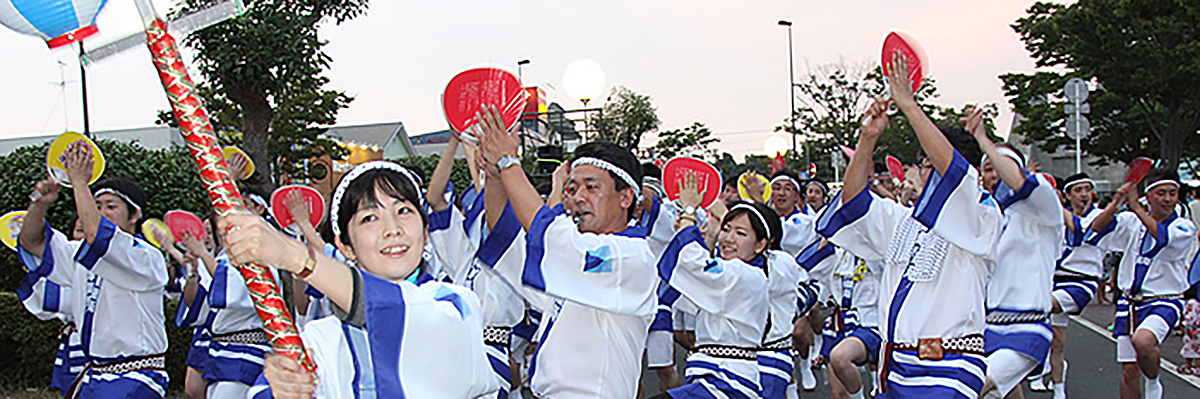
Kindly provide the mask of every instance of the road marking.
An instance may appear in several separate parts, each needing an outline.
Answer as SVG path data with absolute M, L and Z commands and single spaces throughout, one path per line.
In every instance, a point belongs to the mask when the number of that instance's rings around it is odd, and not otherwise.
M 1200 377 L 1181 374 L 1177 371 L 1177 366 L 1166 359 L 1160 356 L 1160 370 L 1165 371 L 1183 380 L 1196 388 L 1200 389 Z M 1105 327 L 1100 326 L 1081 316 L 1070 316 L 1070 319 L 1080 324 L 1116 344 L 1116 339 L 1112 337 L 1111 332 Z

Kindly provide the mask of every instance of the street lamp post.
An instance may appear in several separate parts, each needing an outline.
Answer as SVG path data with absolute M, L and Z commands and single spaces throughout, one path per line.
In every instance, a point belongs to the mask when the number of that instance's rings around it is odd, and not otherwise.
M 789 76 L 789 91 L 790 103 L 789 116 L 792 138 L 792 144 L 793 156 L 798 160 L 796 132 L 795 121 L 795 102 L 794 85 L 795 87 L 794 72 L 793 39 L 792 28 L 793 22 L 781 19 L 777 22 L 781 26 L 786 26 L 788 31 Z M 795 170 L 806 174 L 809 162 L 807 150 L 804 153 L 805 161 L 803 165 Z
M 530 64 L 531 61 L 527 58 L 517 61 L 518 75 L 519 79 L 522 83 L 522 85 L 524 85 L 523 76 L 523 66 Z

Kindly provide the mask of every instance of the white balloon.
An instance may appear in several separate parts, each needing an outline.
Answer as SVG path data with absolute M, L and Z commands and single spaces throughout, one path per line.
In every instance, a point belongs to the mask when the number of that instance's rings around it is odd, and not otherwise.
M 774 158 L 779 154 L 786 153 L 790 146 L 787 140 L 781 135 L 777 134 L 773 134 L 766 139 L 764 143 L 764 150 L 769 157 Z
M 563 87 L 572 98 L 582 100 L 590 100 L 598 97 L 603 93 L 605 84 L 605 75 L 599 64 L 592 60 L 587 58 L 582 58 L 571 62 L 564 71 L 562 79 L 563 81 Z

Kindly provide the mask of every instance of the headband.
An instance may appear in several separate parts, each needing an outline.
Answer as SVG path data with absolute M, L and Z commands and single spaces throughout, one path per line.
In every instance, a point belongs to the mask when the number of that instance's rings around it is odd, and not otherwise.
M 269 207 L 267 202 L 262 196 L 253 193 L 249 193 L 244 196 L 247 198 L 263 207 Z
M 642 186 L 647 187 L 653 190 L 657 196 L 661 198 L 665 198 L 666 194 L 664 189 L 659 179 L 657 178 L 646 176 L 648 177 L 643 177 L 643 182 Z
M 383 169 L 393 171 L 404 175 L 412 185 L 423 203 L 423 198 L 420 187 L 416 179 L 409 170 L 395 163 L 384 161 L 370 161 L 357 166 L 342 178 L 335 190 L 331 200 L 330 219 L 331 227 L 335 237 L 340 235 L 339 218 L 340 204 L 345 194 L 346 189 L 353 181 L 367 172 L 374 170 Z
M 772 179 L 768 184 L 773 185 L 776 181 L 786 180 L 792 183 L 796 189 L 797 192 L 802 192 L 800 184 L 794 179 L 789 176 L 785 175 L 779 175 Z
M 133 201 L 125 194 L 115 189 L 106 187 L 107 188 L 102 188 L 96 191 L 93 195 L 97 197 L 102 194 L 112 194 L 118 196 L 128 204 L 133 207 L 139 214 L 142 210 L 140 206 Z
M 581 165 L 589 165 L 610 171 L 616 175 L 631 188 L 640 187 L 632 177 L 624 170 L 609 162 L 597 158 L 587 157 L 580 157 L 573 161 L 571 167 L 573 169 Z
M 1025 163 L 1023 158 L 1014 151 L 1006 147 L 1000 146 L 996 146 L 996 149 L 999 154 L 1006 156 L 1014 160 L 1022 170 L 1025 169 Z M 982 165 L 987 162 L 988 158 L 987 154 L 984 154 L 980 165 L 982 170 Z
M 1148 193 L 1155 187 L 1160 185 L 1169 184 L 1174 186 L 1177 188 L 1179 187 L 1179 183 L 1173 180 L 1163 179 L 1165 180 L 1159 180 L 1154 182 L 1150 184 L 1145 188 L 1144 193 Z
M 1088 178 L 1084 178 L 1078 180 L 1072 181 L 1064 185 L 1063 190 L 1064 192 L 1069 190 L 1071 186 L 1082 183 L 1087 183 L 1092 185 L 1092 187 L 1095 187 L 1095 183 L 1092 179 Z
M 807 184 L 811 184 L 815 183 L 819 185 L 822 189 L 824 193 L 828 194 L 829 190 L 828 186 L 824 183 L 818 180 L 812 179 L 814 180 L 809 180 Z M 890 172 L 889 175 L 890 177 Z
M 752 206 L 745 203 L 739 203 L 731 208 L 730 210 L 743 209 L 747 209 L 752 213 L 759 219 L 763 226 L 767 236 L 768 237 L 764 237 L 769 241 L 771 240 L 771 232 L 770 225 L 767 224 L 766 220 L 759 210 Z

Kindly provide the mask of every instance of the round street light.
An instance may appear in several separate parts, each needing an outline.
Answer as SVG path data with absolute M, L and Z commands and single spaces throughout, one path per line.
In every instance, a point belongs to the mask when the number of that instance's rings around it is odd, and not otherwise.
M 592 60 L 587 58 L 582 58 L 571 62 L 565 69 L 562 77 L 564 90 L 573 98 L 580 100 L 586 109 L 588 101 L 601 95 L 604 91 L 605 77 L 604 73 L 599 64 Z
M 785 153 L 788 149 L 789 145 L 786 139 L 781 134 L 773 134 L 767 138 L 764 143 L 764 151 L 768 157 L 773 159 L 779 155 Z

